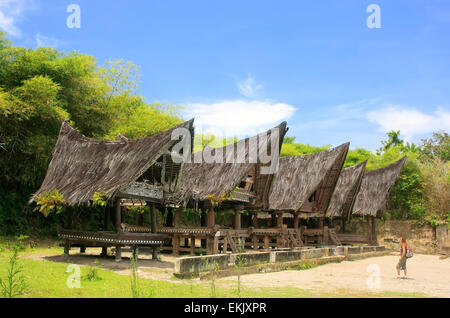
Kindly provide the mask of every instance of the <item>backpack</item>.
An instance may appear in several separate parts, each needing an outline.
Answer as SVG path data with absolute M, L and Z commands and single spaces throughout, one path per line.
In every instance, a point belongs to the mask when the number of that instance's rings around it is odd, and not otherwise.
M 412 247 L 408 246 L 406 252 L 406 258 L 412 258 L 413 256 L 413 251 Z

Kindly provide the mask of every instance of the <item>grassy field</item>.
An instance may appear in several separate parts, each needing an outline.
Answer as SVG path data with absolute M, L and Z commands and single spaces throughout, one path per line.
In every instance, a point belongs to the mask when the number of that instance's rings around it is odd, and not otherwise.
M 54 262 L 46 260 L 36 260 L 32 258 L 33 254 L 58 255 L 62 254 L 62 249 L 50 241 L 46 244 L 39 243 L 39 247 L 23 247 L 19 254 L 19 262 L 23 269 L 23 274 L 26 284 L 26 289 L 22 297 L 45 298 L 105 298 L 132 297 L 131 276 L 121 275 L 111 270 L 97 269 L 98 278 L 93 281 L 88 279 L 88 275 L 93 266 L 80 266 L 81 272 L 81 288 L 71 288 L 67 287 L 67 281 L 72 272 L 66 272 L 69 263 Z M 191 280 L 180 280 L 173 278 L 173 281 L 162 281 L 138 278 L 138 286 L 142 297 L 191 298 L 230 297 L 238 297 L 237 286 L 232 283 Z M 331 294 L 289 287 L 271 288 L 248 288 L 242 287 L 240 297 L 271 298 L 346 297 L 423 297 L 423 295 L 417 294 L 388 293 L 376 294 L 355 294 L 344 290 Z M 9 259 L 12 253 L 11 248 L 13 244 L 11 240 L 3 239 L 0 242 L 0 278 L 6 279 Z

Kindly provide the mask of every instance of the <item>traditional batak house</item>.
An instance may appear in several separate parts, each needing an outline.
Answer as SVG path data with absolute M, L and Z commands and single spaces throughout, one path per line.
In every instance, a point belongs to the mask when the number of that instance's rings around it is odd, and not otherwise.
M 223 253 L 229 250 L 236 252 L 239 237 L 244 241 L 248 236 L 247 230 L 241 229 L 241 213 L 244 209 L 248 211 L 268 207 L 268 195 L 271 182 L 277 167 L 280 148 L 287 130 L 287 123 L 283 122 L 278 126 L 266 132 L 220 148 L 212 148 L 206 147 L 203 151 L 192 154 L 190 163 L 185 164 L 179 190 L 174 195 L 172 199 L 177 207 L 173 226 L 159 229 L 159 232 L 170 236 L 172 240 L 171 246 L 164 247 L 178 254 L 181 250 L 193 254 L 200 247 L 206 248 L 206 254 L 215 254 L 221 249 Z M 205 217 L 201 227 L 181 227 L 181 220 L 182 208 L 199 208 Z M 216 213 L 233 210 L 234 216 L 233 228 L 226 228 L 216 224 Z
M 379 169 L 366 172 L 362 180 L 362 183 L 353 208 L 352 216 L 361 216 L 365 218 L 367 223 L 367 237 L 365 240 L 369 245 L 377 244 L 375 219 L 380 218 L 389 206 L 391 190 L 399 178 L 402 169 L 406 161 L 407 157 L 406 156 L 398 161 L 388 166 Z M 350 238 L 348 241 L 352 241 Z
M 183 163 L 175 163 L 171 154 L 172 147 L 180 142 L 180 138 L 173 138 L 172 134 L 176 128 L 182 128 L 193 133 L 193 119 L 162 133 L 145 138 L 137 139 L 128 139 L 122 136 L 113 141 L 91 139 L 79 133 L 66 122 L 62 124 L 59 135 L 46 176 L 40 188 L 29 202 L 36 201 L 39 196 L 51 191 L 57 190 L 63 197 L 67 208 L 67 223 L 64 229 L 59 229 L 59 237 L 65 241 L 65 254 L 68 255 L 71 247 L 80 247 L 82 252 L 87 247 L 102 247 L 102 254 L 106 255 L 107 247 L 114 246 L 116 251 L 116 260 L 121 260 L 121 247 L 126 246 L 131 246 L 135 252 L 137 246 L 149 246 L 153 248 L 153 256 L 156 257 L 156 248 L 161 245 L 166 237 L 157 233 L 155 204 L 163 204 L 171 192 L 175 191 L 183 168 Z M 88 205 L 92 203 L 95 194 L 100 194 L 108 203 L 111 209 L 106 208 L 103 231 L 95 232 L 78 231 L 72 228 L 72 206 L 84 204 Z M 136 233 L 140 231 L 127 231 L 126 227 L 122 222 L 122 207 L 130 204 L 151 205 L 151 230 L 147 233 Z M 110 216 L 112 216 L 115 232 L 108 231 Z
M 287 230 L 287 234 L 279 245 L 301 246 L 305 243 L 325 243 L 336 238 L 334 232 L 327 227 L 323 227 L 323 220 L 342 168 L 349 148 L 349 142 L 333 149 L 310 155 L 280 158 L 279 169 L 273 180 L 269 197 L 269 210 L 271 214 L 276 215 L 278 227 L 283 227 L 283 218 L 289 217 L 293 219 L 293 231 Z M 301 218 L 317 218 L 319 222 L 319 229 L 307 229 L 304 225 L 299 229 L 299 222 Z M 261 213 L 261 218 L 268 214 Z
M 343 169 L 340 175 L 330 202 L 327 212 L 327 217 L 333 220 L 336 219 L 341 220 L 342 230 L 345 231 L 345 226 L 351 215 L 355 200 L 360 188 L 365 171 L 367 161 L 366 161 L 359 164 Z

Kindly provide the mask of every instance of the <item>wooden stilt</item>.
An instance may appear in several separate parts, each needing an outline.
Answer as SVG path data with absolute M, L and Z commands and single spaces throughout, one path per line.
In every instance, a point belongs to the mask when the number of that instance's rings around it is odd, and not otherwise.
M 177 208 L 175 214 L 174 223 L 174 227 L 177 228 L 181 227 L 182 213 L 182 208 Z
M 117 233 L 118 233 L 122 232 L 121 227 L 121 213 L 120 198 L 116 198 L 115 203 L 114 210 L 115 208 L 115 228 Z M 116 251 L 115 260 L 118 262 L 122 261 L 121 260 L 121 246 L 116 246 Z
M 156 209 L 156 205 L 155 203 L 151 203 L 150 210 L 150 216 L 151 232 L 153 233 L 157 233 L 157 224 Z M 158 259 L 158 255 L 157 254 L 158 250 L 155 246 L 153 249 L 152 247 L 152 259 L 156 260 Z
M 214 227 L 215 225 L 215 214 L 214 207 L 211 205 L 209 208 L 207 218 L 207 226 L 210 227 Z
M 70 244 L 68 240 L 65 241 L 64 250 L 64 254 L 65 256 L 69 256 L 70 252 Z
M 116 250 L 115 253 L 115 260 L 116 262 L 120 262 L 122 260 L 121 253 L 121 246 L 116 246 L 115 249 Z
M 218 254 L 219 251 L 218 246 L 218 236 L 214 236 L 213 239 L 213 254 Z
M 117 233 L 118 233 L 122 232 L 121 227 L 121 213 L 120 198 L 116 198 L 115 203 L 114 210 L 115 208 L 115 228 Z
M 252 216 L 252 225 L 254 228 L 258 228 L 258 220 L 257 213 L 254 213 Z
M 266 235 L 264 237 L 264 248 L 267 249 L 270 247 L 269 237 L 270 236 Z
M 234 219 L 234 228 L 237 230 L 241 229 L 241 216 L 240 209 L 236 209 L 238 210 L 235 210 Z
M 366 217 L 367 234 L 367 244 L 369 244 L 370 246 L 372 239 L 371 230 L 370 219 L 369 217 Z
M 378 246 L 377 238 L 376 227 L 376 221 L 375 217 L 371 217 L 372 221 L 372 228 L 371 232 L 372 236 L 371 239 L 373 245 Z
M 259 247 L 258 237 L 255 235 L 254 234 L 252 239 L 253 243 L 253 249 L 257 250 Z
M 228 247 L 228 237 L 226 236 L 225 235 L 224 240 L 222 252 L 223 253 L 227 253 Z
M 213 237 L 209 236 L 208 236 L 206 240 L 206 251 L 207 255 L 209 255 L 213 254 L 213 251 L 214 247 L 213 249 L 214 242 Z
M 191 236 L 190 239 L 190 255 L 195 255 L 196 241 L 195 236 Z
M 107 231 L 109 226 L 110 218 L 110 214 L 111 210 L 109 205 L 105 207 L 104 214 L 103 231 Z M 102 257 L 106 257 L 107 255 L 107 247 L 103 245 L 101 255 Z
M 179 239 L 179 235 L 175 234 L 172 238 L 172 247 L 173 255 L 177 256 L 178 254 L 179 256 L 179 247 L 180 243 Z
M 300 214 L 296 213 L 294 215 L 294 219 L 293 223 L 295 224 L 293 224 L 295 229 L 297 229 L 299 226 L 299 215 Z
M 324 226 L 323 229 L 323 243 L 327 245 L 329 244 L 328 239 L 328 226 Z
M 283 224 L 283 215 L 282 213 L 278 213 L 277 216 L 277 227 L 281 227 Z

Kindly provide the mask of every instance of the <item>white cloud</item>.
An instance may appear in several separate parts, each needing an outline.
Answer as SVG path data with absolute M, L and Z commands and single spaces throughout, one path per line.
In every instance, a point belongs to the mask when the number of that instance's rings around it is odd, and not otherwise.
M 203 133 L 212 133 L 219 136 L 231 137 L 232 136 L 248 136 L 273 127 L 282 121 L 291 118 L 295 112 L 296 108 L 288 104 L 269 101 L 249 101 L 235 100 L 233 101 L 224 101 L 216 103 L 206 104 L 199 103 L 187 104 L 187 115 L 191 117 L 195 117 L 195 126 L 201 129 Z
M 450 131 L 450 111 L 442 108 L 438 108 L 433 112 L 425 113 L 419 110 L 402 105 L 392 105 L 387 104 L 382 108 L 368 112 L 366 117 L 369 121 L 377 124 L 380 126 L 379 131 L 386 132 L 393 130 L 400 130 L 401 134 L 404 135 L 407 140 L 412 140 L 417 135 L 434 132 L 434 131 L 443 130 Z
M 55 48 L 62 44 L 63 43 L 59 40 L 54 38 L 44 36 L 38 33 L 35 37 L 37 46 L 40 47 L 50 47 Z
M 251 98 L 256 97 L 261 90 L 263 89 L 263 85 L 260 84 L 255 81 L 253 77 L 249 76 L 248 76 L 246 80 L 242 81 L 237 84 L 238 86 L 239 92 L 244 96 Z
M 28 9 L 34 6 L 33 0 L 0 0 L 0 29 L 6 32 L 10 35 L 15 37 L 19 37 L 23 34 L 17 24 L 23 17 L 23 12 Z

